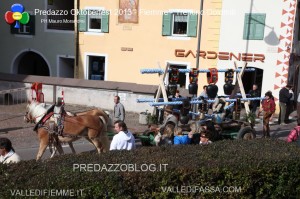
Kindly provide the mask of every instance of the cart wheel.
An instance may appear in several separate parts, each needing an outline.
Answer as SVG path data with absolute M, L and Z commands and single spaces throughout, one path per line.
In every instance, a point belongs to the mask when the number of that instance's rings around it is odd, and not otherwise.
M 249 140 L 254 139 L 256 138 L 256 134 L 255 130 L 248 126 L 248 127 L 241 128 L 238 133 L 237 138 L 238 139 L 242 139 Z

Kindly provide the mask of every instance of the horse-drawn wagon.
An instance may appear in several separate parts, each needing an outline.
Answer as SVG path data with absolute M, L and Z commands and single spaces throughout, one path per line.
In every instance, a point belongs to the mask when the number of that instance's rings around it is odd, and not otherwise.
M 200 121 L 192 122 L 195 123 L 197 127 L 195 128 L 199 129 L 201 125 L 203 127 L 204 127 L 208 129 L 210 133 L 210 138 L 212 141 L 216 141 L 226 139 L 244 139 L 248 140 L 255 139 L 256 137 L 256 132 L 252 125 L 248 122 L 247 122 L 240 120 L 230 120 L 224 121 L 221 123 L 216 123 L 210 120 L 204 120 Z M 145 132 L 135 135 L 137 136 L 135 137 L 140 139 L 143 146 L 151 146 L 156 145 L 155 138 L 157 134 L 157 132 L 150 130 L 146 130 Z M 193 134 L 193 139 L 198 140 L 196 139 L 200 139 L 200 134 L 199 130 L 197 130 L 197 132 Z M 190 131 L 190 129 L 189 125 L 182 125 L 181 127 L 184 129 L 186 134 Z

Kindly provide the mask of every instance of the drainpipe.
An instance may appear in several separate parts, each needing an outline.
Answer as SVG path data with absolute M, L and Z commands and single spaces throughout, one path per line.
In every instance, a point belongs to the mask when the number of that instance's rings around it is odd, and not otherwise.
M 199 19 L 198 34 L 197 49 L 196 64 L 196 68 L 199 69 L 199 58 L 200 50 L 201 36 L 202 24 L 202 20 L 203 6 L 204 0 L 201 0 L 200 7 L 200 14 Z
M 203 8 L 204 0 L 199 0 L 201 1 L 200 4 L 200 14 L 199 18 L 198 33 L 197 49 L 196 56 L 196 68 L 199 69 L 199 60 L 200 48 L 201 38 L 202 22 L 202 18 Z M 195 103 L 193 106 L 193 112 L 196 112 L 197 106 Z M 195 119 L 195 115 L 193 115 L 192 118 Z M 193 95 L 193 99 L 195 96 L 196 95 Z M 198 94 L 198 91 L 197 92 Z M 196 96 L 197 98 L 197 95 Z
M 77 78 L 78 78 L 79 68 L 78 69 L 79 57 L 79 38 L 78 23 L 77 24 L 78 19 L 78 15 L 76 15 L 75 14 L 74 19 L 76 23 L 74 23 L 75 35 L 75 66 L 74 77 Z M 79 10 L 80 6 L 80 0 L 74 0 L 74 8 L 75 10 Z

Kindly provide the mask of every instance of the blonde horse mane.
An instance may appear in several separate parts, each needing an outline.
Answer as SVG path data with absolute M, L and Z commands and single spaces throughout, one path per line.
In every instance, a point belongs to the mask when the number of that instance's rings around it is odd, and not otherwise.
M 29 115 L 30 113 L 31 117 L 36 118 L 37 121 L 34 122 L 38 122 L 42 117 L 43 116 L 46 114 L 47 110 L 45 107 L 46 105 L 45 103 L 41 103 L 34 101 L 31 102 L 31 103 L 27 105 L 27 110 Z

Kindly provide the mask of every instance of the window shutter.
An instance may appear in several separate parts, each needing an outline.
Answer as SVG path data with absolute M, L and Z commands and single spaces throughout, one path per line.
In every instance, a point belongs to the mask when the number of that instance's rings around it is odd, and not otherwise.
M 79 32 L 86 32 L 87 30 L 87 22 L 88 18 L 87 20 L 87 15 L 81 14 L 84 13 L 88 13 L 87 10 L 80 10 L 78 17 L 78 28 Z
M 172 13 L 164 13 L 163 16 L 162 32 L 162 35 L 165 36 L 170 36 L 171 34 L 172 17 Z
M 109 31 L 109 12 L 107 11 L 103 11 L 102 15 L 100 16 L 102 17 L 101 22 L 101 32 L 108 33 Z
M 198 19 L 198 15 L 196 14 L 189 14 L 188 17 L 188 29 L 187 36 L 194 37 L 198 36 L 197 35 L 197 29 Z
M 258 40 L 263 40 L 264 36 L 265 22 L 265 17 L 267 16 L 263 15 L 259 15 L 254 19 L 256 20 L 255 23 L 255 32 L 253 38 L 253 39 Z
M 265 22 L 266 14 L 245 14 L 244 28 L 243 37 L 244 40 L 261 40 L 264 38 L 264 34 Z
M 249 31 L 251 27 L 249 26 L 251 26 L 250 23 L 250 16 L 249 14 L 245 14 L 244 27 L 243 38 L 244 40 L 248 40 L 249 38 Z

